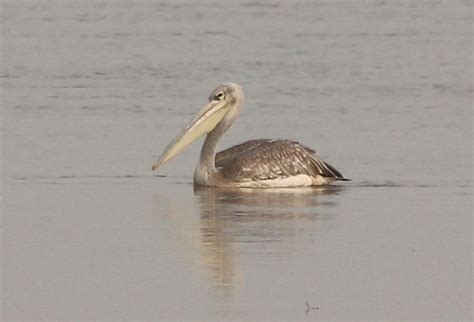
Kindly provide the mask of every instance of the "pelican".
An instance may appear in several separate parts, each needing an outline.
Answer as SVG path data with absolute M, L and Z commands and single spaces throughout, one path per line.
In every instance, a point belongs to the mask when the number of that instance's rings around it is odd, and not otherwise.
M 201 150 L 199 162 L 194 172 L 194 184 L 203 186 L 222 187 L 255 188 L 276 188 L 318 186 L 332 183 L 336 181 L 349 181 L 341 173 L 332 166 L 321 160 L 315 155 L 315 151 L 291 140 L 279 140 L 263 139 L 251 140 L 224 150 L 216 154 L 216 147 L 223 134 L 230 128 L 239 114 L 244 100 L 243 89 L 236 83 L 224 83 L 213 90 L 208 99 L 208 103 L 166 148 L 159 159 L 152 165 L 152 170 L 156 170 L 165 163 L 177 155 L 200 136 L 206 134 L 205 140 Z

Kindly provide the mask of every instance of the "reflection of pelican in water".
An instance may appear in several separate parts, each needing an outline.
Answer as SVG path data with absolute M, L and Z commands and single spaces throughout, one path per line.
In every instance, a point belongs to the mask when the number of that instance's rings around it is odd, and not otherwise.
M 178 154 L 201 135 L 206 133 L 207 135 L 201 151 L 200 159 L 194 175 L 194 183 L 198 185 L 224 187 L 249 187 L 256 188 L 317 186 L 331 183 L 340 180 L 348 180 L 336 169 L 316 156 L 312 150 L 298 143 L 287 140 L 273 140 L 267 139 L 251 140 L 227 149 L 216 154 L 216 146 L 221 137 L 230 127 L 238 115 L 243 102 L 243 92 L 240 86 L 234 83 L 226 83 L 216 88 L 209 97 L 209 102 L 176 139 L 171 142 L 158 160 L 153 166 L 153 171 Z
M 195 186 L 194 191 L 195 195 L 199 197 L 199 201 L 202 215 L 210 213 L 218 215 L 219 220 L 227 220 L 231 218 L 239 217 L 241 222 L 259 221 L 272 218 L 280 220 L 292 219 L 309 215 L 314 218 L 315 210 L 320 210 L 317 206 L 330 207 L 334 204 L 334 200 L 330 195 L 337 195 L 341 192 L 343 187 L 339 186 L 327 186 L 323 188 L 314 188 L 304 187 L 292 189 L 280 188 L 265 189 L 239 188 L 222 188 Z
M 337 200 L 336 195 L 343 190 L 335 186 L 330 189 L 314 189 L 310 188 L 288 189 L 264 189 L 220 188 L 195 186 L 194 191 L 200 212 L 200 232 L 201 236 L 200 245 L 202 263 L 210 269 L 213 288 L 221 294 L 231 295 L 235 290 L 240 271 L 237 254 L 246 253 L 245 245 L 256 244 L 250 247 L 251 251 L 268 251 L 261 256 L 287 251 L 288 247 L 269 247 L 270 244 L 283 242 L 288 245 L 304 236 L 303 232 L 314 232 L 320 221 L 328 223 L 332 216 L 329 210 Z
M 323 232 L 333 225 L 335 205 L 346 187 L 342 186 L 327 186 L 315 188 L 275 189 L 221 188 L 194 186 L 194 196 L 172 192 L 154 193 L 153 198 L 154 212 L 158 227 L 164 232 L 172 254 L 184 257 L 187 263 L 199 263 L 199 267 L 207 277 L 213 293 L 220 297 L 230 297 L 238 291 L 242 274 L 242 257 L 248 252 L 260 252 L 260 257 L 282 254 L 287 256 L 293 245 L 301 240 Z M 281 246 L 272 247 L 273 243 Z

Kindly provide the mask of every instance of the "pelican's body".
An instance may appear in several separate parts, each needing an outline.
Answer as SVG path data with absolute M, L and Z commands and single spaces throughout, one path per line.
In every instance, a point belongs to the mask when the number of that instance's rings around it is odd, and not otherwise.
M 203 186 L 229 187 L 268 188 L 319 186 L 339 180 L 347 181 L 342 174 L 333 167 L 317 158 L 314 151 L 296 142 L 285 140 L 273 140 L 267 139 L 251 140 L 227 149 L 216 154 L 217 143 L 225 132 L 229 129 L 237 117 L 243 104 L 243 93 L 241 87 L 234 83 L 226 83 L 216 88 L 209 97 L 209 102 L 206 106 L 173 142 L 169 144 L 160 158 L 153 166 L 153 171 L 175 156 L 202 134 L 207 134 L 201 152 L 200 158 L 194 174 L 194 183 Z

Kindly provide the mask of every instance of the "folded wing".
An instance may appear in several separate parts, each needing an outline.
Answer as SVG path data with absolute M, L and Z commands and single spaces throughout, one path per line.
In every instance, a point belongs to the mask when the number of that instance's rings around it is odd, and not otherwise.
M 330 165 L 318 159 L 313 150 L 306 147 L 297 142 L 286 140 L 278 140 L 261 139 L 246 142 L 225 150 L 216 155 L 216 167 L 220 167 L 223 175 L 237 182 L 264 180 L 283 178 L 304 174 L 314 178 L 321 176 L 330 180 L 347 180 L 340 172 Z

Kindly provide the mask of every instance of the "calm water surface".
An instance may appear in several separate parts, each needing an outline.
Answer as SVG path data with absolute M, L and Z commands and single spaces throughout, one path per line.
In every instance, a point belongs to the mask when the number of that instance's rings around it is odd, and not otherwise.
M 388 1 L 238 2 L 80 1 L 2 1 L 1 81 L 2 85 L 2 289 L 3 319 L 301 319 L 422 319 L 472 319 L 472 4 L 468 1 Z M 192 176 L 201 144 L 197 143 L 155 175 L 150 169 L 157 156 L 201 106 L 215 86 L 229 80 L 241 83 L 247 96 L 244 112 L 222 142 L 222 147 L 259 137 L 292 138 L 312 147 L 353 182 L 328 189 L 298 189 L 266 191 L 207 189 L 193 189 Z

